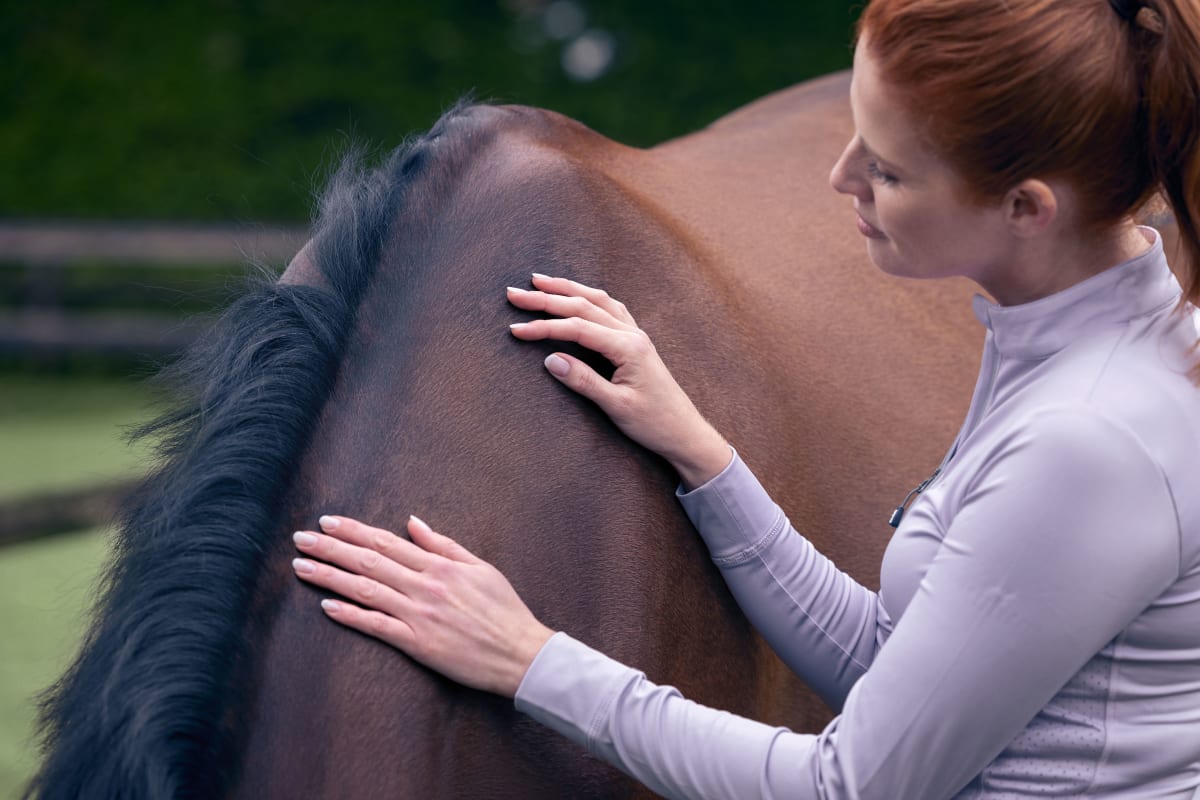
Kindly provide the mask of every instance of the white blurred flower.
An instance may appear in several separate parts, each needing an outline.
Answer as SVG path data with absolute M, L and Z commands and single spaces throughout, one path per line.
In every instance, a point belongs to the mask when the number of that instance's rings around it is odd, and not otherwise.
M 593 81 L 605 74 L 611 67 L 615 58 L 616 42 L 611 33 L 601 29 L 589 29 L 565 46 L 562 53 L 562 67 L 569 78 L 582 82 Z

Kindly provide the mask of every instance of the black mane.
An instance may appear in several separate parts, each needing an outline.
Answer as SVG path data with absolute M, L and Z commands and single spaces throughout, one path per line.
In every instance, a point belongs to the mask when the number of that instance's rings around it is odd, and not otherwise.
M 186 400 L 138 433 L 160 435 L 159 467 L 126 506 L 90 631 L 69 670 L 42 698 L 40 724 L 45 760 L 25 795 L 44 799 L 220 797 L 236 767 L 236 742 L 222 719 L 245 650 L 241 635 L 245 613 L 269 550 L 290 481 L 333 384 L 356 311 L 396 218 L 419 211 L 482 141 L 462 134 L 470 110 L 459 102 L 425 135 L 396 148 L 377 169 L 364 168 L 358 153 L 346 157 L 318 204 L 312 253 L 326 287 L 257 279 L 204 339 L 168 371 L 168 379 Z

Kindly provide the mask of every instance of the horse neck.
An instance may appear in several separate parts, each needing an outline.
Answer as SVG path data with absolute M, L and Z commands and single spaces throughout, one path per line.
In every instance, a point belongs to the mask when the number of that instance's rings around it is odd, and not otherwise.
M 504 302 L 505 285 L 527 285 L 531 270 L 563 275 L 608 288 L 630 306 L 683 364 L 692 383 L 739 366 L 718 331 L 732 323 L 713 288 L 697 279 L 697 250 L 647 215 L 632 196 L 581 157 L 528 136 L 498 137 L 419 210 L 397 218 L 357 316 L 333 393 L 298 470 L 264 593 L 278 597 L 262 604 L 266 645 L 255 696 L 255 717 L 240 794 L 268 784 L 321 782 L 313 766 L 332 758 L 289 739 L 303 697 L 307 717 L 317 696 L 331 729 L 324 740 L 365 742 L 364 749 L 344 755 L 354 763 L 375 763 L 400 751 L 405 765 L 373 777 L 371 791 L 471 793 L 474 772 L 459 770 L 455 789 L 420 783 L 453 768 L 445 759 L 473 751 L 494 770 L 514 769 L 536 749 L 539 777 L 509 776 L 518 786 L 543 781 L 560 793 L 565 775 L 579 790 L 628 791 L 627 781 L 514 717 L 510 706 L 449 685 L 398 655 L 319 619 L 315 592 L 288 578 L 286 530 L 311 526 L 319 513 L 347 513 L 395 531 L 414 512 L 503 570 L 538 617 L 706 702 L 761 717 L 760 694 L 760 650 L 671 494 L 676 482 L 664 463 L 622 437 L 599 411 L 552 380 L 540 363 L 558 345 L 520 343 L 506 331 L 509 323 L 526 317 Z M 367 691 L 373 700 L 349 722 L 337 718 L 338 703 Z M 455 724 L 445 719 L 449 707 L 465 715 Z
M 328 624 L 316 609 L 316 594 L 290 578 L 286 530 L 311 526 L 320 512 L 350 513 L 394 530 L 414 511 L 503 569 L 540 617 L 705 702 L 779 722 L 822 718 L 813 701 L 778 679 L 778 667 L 750 634 L 671 497 L 673 478 L 659 461 L 622 438 L 595 408 L 555 384 L 539 363 L 554 346 L 516 342 L 506 326 L 524 316 L 503 303 L 504 285 L 527 285 L 529 271 L 563 275 L 604 287 L 629 305 L 702 410 L 730 437 L 805 533 L 862 580 L 873 580 L 885 537 L 871 535 L 873 512 L 908 487 L 904 464 L 920 473 L 946 443 L 974 368 L 952 358 L 970 347 L 947 294 L 897 286 L 873 272 L 836 203 L 814 191 L 843 138 L 846 111 L 824 95 L 786 111 L 776 105 L 760 127 L 750 117 L 648 153 L 615 146 L 554 115 L 523 109 L 486 111 L 501 130 L 448 180 L 394 221 L 384 255 L 366 294 L 335 389 L 298 471 L 263 594 L 278 593 L 260 616 L 265 647 L 252 736 L 243 787 L 294 785 L 347 794 L 315 765 L 342 759 L 368 772 L 388 758 L 396 762 L 369 789 L 414 795 L 470 792 L 475 773 L 447 761 L 473 751 L 492 771 L 537 762 L 536 775 L 510 776 L 516 785 L 554 787 L 570 775 L 582 793 L 615 793 L 625 783 L 514 717 L 510 707 L 448 685 L 392 652 Z M 961 338 L 928 369 L 925 391 L 882 391 L 871 382 L 942 333 Z M 331 726 L 324 739 L 298 742 L 287 733 L 313 718 L 312 697 L 323 697 L 316 716 Z M 338 706 L 371 698 L 350 724 Z M 458 783 L 448 791 L 436 778 L 450 770 Z

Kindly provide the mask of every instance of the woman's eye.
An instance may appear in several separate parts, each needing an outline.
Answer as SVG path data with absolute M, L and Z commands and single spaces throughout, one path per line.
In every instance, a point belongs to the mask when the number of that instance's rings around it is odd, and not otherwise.
M 867 169 L 868 173 L 872 179 L 886 185 L 890 185 L 896 183 L 897 179 L 893 176 L 882 171 L 876 161 L 870 160 L 867 164 Z

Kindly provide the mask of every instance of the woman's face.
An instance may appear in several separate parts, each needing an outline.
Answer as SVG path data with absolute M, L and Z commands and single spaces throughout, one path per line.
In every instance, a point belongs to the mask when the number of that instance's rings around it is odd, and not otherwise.
M 964 185 L 958 174 L 930 148 L 877 71 L 865 37 L 856 49 L 850 96 L 856 132 L 831 172 L 830 182 L 836 191 L 853 196 L 860 234 L 866 237 L 869 256 L 880 269 L 892 275 L 929 278 L 963 275 L 985 285 L 1012 255 L 1012 242 L 1003 223 L 1002 205 L 980 206 L 962 200 Z

